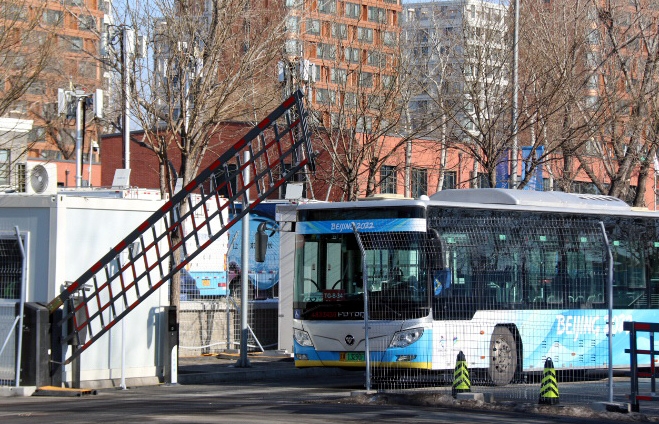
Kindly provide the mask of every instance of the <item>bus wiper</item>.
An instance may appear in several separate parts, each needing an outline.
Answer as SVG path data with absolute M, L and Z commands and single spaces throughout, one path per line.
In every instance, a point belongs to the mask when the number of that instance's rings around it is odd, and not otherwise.
M 315 311 L 328 305 L 325 305 L 327 304 L 322 303 L 308 309 L 304 309 L 303 314 L 307 314 Z
M 390 312 L 392 313 L 397 317 L 402 317 L 402 313 L 398 311 L 384 302 L 379 302 L 378 304 L 379 306 L 383 306 L 387 308 L 389 313 Z

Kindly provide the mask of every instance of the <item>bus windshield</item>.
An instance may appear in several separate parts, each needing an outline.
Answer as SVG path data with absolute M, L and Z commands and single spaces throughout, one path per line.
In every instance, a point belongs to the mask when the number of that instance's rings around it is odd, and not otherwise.
M 298 236 L 296 263 L 296 273 L 295 308 L 299 310 L 303 319 L 364 319 L 363 294 L 365 281 L 369 294 L 369 315 L 375 319 L 408 319 L 428 315 L 429 297 L 426 287 L 427 281 L 423 272 L 423 258 L 422 251 L 425 233 L 417 232 L 398 232 L 393 237 L 391 233 L 360 233 L 365 251 L 366 267 L 362 263 L 362 255 L 354 233 L 330 234 L 307 234 Z M 366 279 L 362 278 L 364 267 L 366 271 Z

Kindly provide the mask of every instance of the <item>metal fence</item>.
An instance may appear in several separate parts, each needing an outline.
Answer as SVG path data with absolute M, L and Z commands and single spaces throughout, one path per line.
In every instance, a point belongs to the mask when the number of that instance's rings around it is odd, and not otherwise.
M 0 386 L 14 386 L 16 381 L 16 338 L 15 334 L 16 324 L 16 302 L 8 301 L 0 299 Z
M 608 401 L 613 391 L 612 344 L 616 344 L 615 351 L 624 356 L 622 322 L 631 318 L 623 312 L 610 319 L 606 291 L 611 289 L 608 267 L 612 264 L 603 224 L 576 220 L 547 220 L 542 223 L 519 221 L 516 226 L 493 217 L 466 224 L 460 219 L 445 219 L 431 223 L 437 232 L 437 243 L 418 240 L 418 233 L 356 233 L 362 250 L 364 287 L 369 287 L 365 304 L 366 351 L 364 356 L 367 363 L 366 386 L 385 392 L 428 390 L 454 396 L 461 392 L 488 392 L 498 399 L 558 401 L 558 385 L 587 382 L 587 390 L 564 387 L 560 399 L 567 402 Z M 635 287 L 632 281 L 643 264 L 628 241 L 614 245 L 617 282 L 627 278 L 627 287 Z M 641 298 L 644 292 L 639 289 L 636 308 L 656 311 L 657 305 Z
M 17 331 L 22 327 L 21 313 L 17 313 L 17 306 L 22 313 L 25 300 L 26 266 L 27 261 L 26 254 L 29 241 L 29 233 L 21 232 L 17 226 L 14 231 L 0 231 L 0 386 L 18 386 L 20 382 L 17 375 L 20 368 L 20 362 L 22 334 Z
M 228 296 L 222 298 L 181 302 L 180 321 L 179 329 L 180 333 L 180 356 L 195 356 L 239 351 L 240 347 L 241 327 L 240 297 Z M 278 298 L 253 300 L 251 292 L 248 307 L 248 352 L 257 352 L 276 349 L 278 341 Z

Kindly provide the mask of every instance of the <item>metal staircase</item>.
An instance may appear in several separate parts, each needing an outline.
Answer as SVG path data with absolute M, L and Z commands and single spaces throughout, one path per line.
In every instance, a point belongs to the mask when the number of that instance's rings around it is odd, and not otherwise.
M 245 215 L 305 167 L 313 173 L 315 167 L 306 113 L 303 106 L 303 93 L 297 91 L 216 160 L 113 248 L 47 305 L 51 315 L 65 304 L 62 320 L 55 323 L 63 337 L 63 342 L 78 345 L 62 364 L 68 364 L 108 331 L 145 299 L 156 291 Z M 228 223 L 222 217 L 223 209 L 237 201 L 245 205 Z M 245 169 L 250 169 L 251 178 L 246 182 L 242 176 Z M 191 193 L 198 193 L 202 198 L 197 203 L 191 200 Z M 182 260 L 174 264 L 174 254 L 179 249 Z M 226 201 L 219 195 L 227 192 Z M 231 180 L 238 182 L 232 187 Z

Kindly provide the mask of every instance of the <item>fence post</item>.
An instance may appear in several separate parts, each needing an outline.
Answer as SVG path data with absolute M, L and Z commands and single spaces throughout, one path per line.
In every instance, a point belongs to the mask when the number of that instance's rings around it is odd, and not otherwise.
M 637 397 L 638 393 L 637 355 L 636 336 L 636 330 L 634 322 L 624 322 L 623 327 L 625 331 L 629 331 L 630 343 L 630 347 L 629 351 L 630 355 L 630 371 L 631 395 L 630 393 L 631 407 L 633 412 L 639 412 L 639 406 Z
M 353 221 L 352 226 L 353 232 L 357 241 L 362 257 L 362 275 L 363 293 L 364 315 L 364 324 L 365 352 L 366 382 L 365 386 L 367 391 L 371 390 L 370 358 L 369 327 L 368 293 L 368 277 L 366 263 L 365 249 L 355 223 Z

